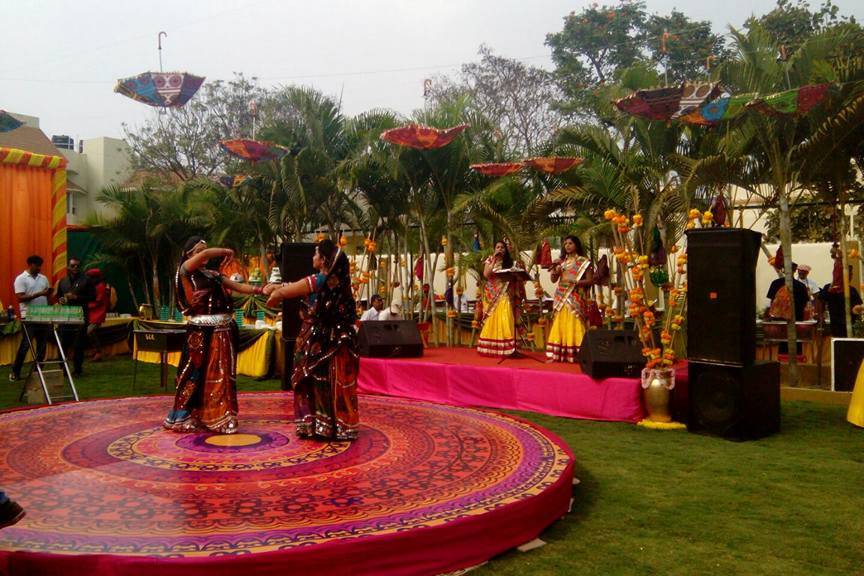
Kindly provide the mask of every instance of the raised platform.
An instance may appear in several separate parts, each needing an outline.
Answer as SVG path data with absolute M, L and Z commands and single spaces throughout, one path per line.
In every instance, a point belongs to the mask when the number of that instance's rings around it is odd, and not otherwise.
M 505 409 L 523 410 L 573 418 L 612 421 L 638 422 L 644 417 L 640 378 L 611 378 L 595 380 L 581 372 L 578 364 L 545 363 L 542 353 L 531 353 L 532 358 L 525 357 L 505 360 L 480 356 L 473 348 L 427 348 L 421 358 L 386 359 L 362 358 L 359 380 L 360 390 L 364 392 L 418 399 L 459 406 L 481 406 Z M 686 378 L 686 370 L 679 371 L 679 377 Z
M 17 525 L 0 531 L 0 574 L 215 576 L 223 574 L 265 575 L 304 574 L 439 574 L 471 566 L 531 540 L 568 510 L 574 461 L 567 446 L 552 434 L 532 424 L 497 413 L 391 398 L 361 396 L 361 434 L 355 443 L 330 443 L 296 439 L 293 430 L 291 393 L 257 393 L 240 395 L 240 429 L 238 435 L 175 434 L 159 426 L 172 400 L 167 396 L 90 401 L 0 413 L 0 485 L 25 507 L 28 516 Z

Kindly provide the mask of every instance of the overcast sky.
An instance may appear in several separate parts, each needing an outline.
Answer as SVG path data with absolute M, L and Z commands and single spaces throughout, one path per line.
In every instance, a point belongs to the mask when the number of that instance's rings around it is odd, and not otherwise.
M 585 8 L 591 1 L 521 0 L 155 0 L 132 2 L 125 0 L 0 0 L 0 55 L 0 109 L 41 117 L 41 127 L 48 135 L 67 134 L 77 139 L 104 136 L 122 137 L 122 123 L 141 123 L 153 109 L 112 92 L 115 79 L 158 68 L 157 33 L 164 30 L 163 61 L 165 70 L 184 70 L 213 79 L 228 79 L 234 71 L 258 77 L 260 85 L 307 84 L 337 97 L 341 94 L 345 112 L 352 115 L 379 106 L 407 113 L 421 106 L 423 78 L 458 71 L 460 64 L 476 60 L 478 47 L 486 43 L 498 54 L 551 69 L 551 60 L 544 40 L 547 33 L 561 31 L 565 14 Z M 666 13 L 678 5 L 690 18 L 711 20 L 716 31 L 726 32 L 730 24 L 740 26 L 749 15 L 768 12 L 775 0 L 687 2 L 680 0 L 647 0 L 648 12 Z M 864 3 L 859 0 L 835 0 L 842 13 L 864 20 Z

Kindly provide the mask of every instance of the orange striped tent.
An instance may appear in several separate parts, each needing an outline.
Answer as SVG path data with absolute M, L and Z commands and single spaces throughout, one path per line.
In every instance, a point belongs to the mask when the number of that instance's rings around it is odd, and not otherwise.
M 16 303 L 13 288 L 14 279 L 26 266 L 26 258 L 32 254 L 38 254 L 45 259 L 42 269 L 53 285 L 58 279 L 65 275 L 67 250 L 66 204 L 67 184 L 66 159 L 58 155 L 45 155 L 14 148 L 0 146 L 0 300 L 8 306 Z

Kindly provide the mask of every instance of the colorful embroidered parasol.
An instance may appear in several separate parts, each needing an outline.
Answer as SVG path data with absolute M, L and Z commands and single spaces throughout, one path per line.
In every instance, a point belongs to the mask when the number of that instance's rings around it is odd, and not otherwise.
M 629 96 L 620 99 L 615 102 L 616 107 L 623 112 L 648 119 L 655 120 L 669 120 L 680 108 L 680 103 L 683 92 L 683 86 L 662 88 L 648 90 L 640 90 Z
M 414 124 L 388 130 L 381 134 L 380 138 L 388 142 L 417 149 L 426 150 L 440 148 L 452 142 L 469 125 L 463 124 L 445 129 L 440 129 Z
M 555 156 L 551 157 L 537 157 L 525 160 L 525 164 L 535 170 L 549 174 L 560 174 L 569 170 L 581 164 L 584 159 L 577 157 L 564 157 Z
M 7 132 L 18 128 L 24 124 L 10 114 L 0 109 L 0 132 Z
M 721 121 L 733 119 L 748 109 L 775 116 L 805 114 L 822 101 L 828 93 L 829 84 L 809 85 L 758 98 L 755 94 L 731 95 L 717 84 L 707 84 L 695 85 L 685 84 L 679 87 L 637 91 L 633 94 L 615 101 L 616 107 L 623 112 L 648 119 L 661 121 L 678 120 L 688 124 L 699 125 L 711 125 Z
M 243 139 L 220 140 L 221 147 L 231 155 L 241 159 L 253 162 L 272 160 L 277 160 L 289 153 L 289 149 L 271 142 Z
M 494 177 L 500 177 L 513 174 L 523 169 L 525 166 L 524 162 L 512 162 L 508 163 L 488 163 L 474 164 L 470 165 L 471 169 L 483 175 Z
M 679 117 L 678 120 L 689 124 L 706 126 L 714 124 L 724 120 L 730 120 L 740 115 L 745 109 L 746 104 L 753 99 L 754 94 L 746 94 L 733 96 L 725 95 L 705 103 L 696 109 Z
M 137 101 L 156 107 L 181 107 L 193 97 L 206 78 L 186 73 L 176 72 L 163 73 L 159 72 L 146 72 L 133 77 L 118 80 L 114 91 Z
M 751 108 L 768 115 L 780 116 L 787 115 L 804 115 L 821 102 L 828 93 L 829 84 L 819 84 L 803 86 L 798 88 L 777 93 L 753 100 L 745 106 Z
M 616 107 L 626 113 L 652 120 L 667 121 L 673 119 L 681 119 L 686 122 L 696 124 L 705 122 L 699 112 L 704 105 L 727 93 L 719 84 L 706 83 L 704 84 L 685 84 L 675 87 L 646 90 L 640 90 L 615 102 Z

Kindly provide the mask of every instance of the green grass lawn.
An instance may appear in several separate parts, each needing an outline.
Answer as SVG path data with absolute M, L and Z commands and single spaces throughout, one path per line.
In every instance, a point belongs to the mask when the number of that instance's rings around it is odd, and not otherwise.
M 574 490 L 574 510 L 542 535 L 548 545 L 528 553 L 509 552 L 471 574 L 551 575 L 556 574 L 802 574 L 864 574 L 864 431 L 845 422 L 845 408 L 802 402 L 783 403 L 782 433 L 759 441 L 740 443 L 678 431 L 654 431 L 627 424 L 572 420 L 527 413 L 517 414 L 555 432 L 568 443 L 576 456 L 576 476 L 582 481 Z M 85 365 L 86 375 L 77 381 L 81 399 L 131 395 L 133 364 L 129 358 Z M 139 365 L 137 394 L 161 393 L 157 366 Z M 0 408 L 18 407 L 18 386 L 7 383 L 8 367 L 0 370 Z M 241 377 L 238 384 L 241 391 L 279 389 L 278 380 L 257 381 Z

